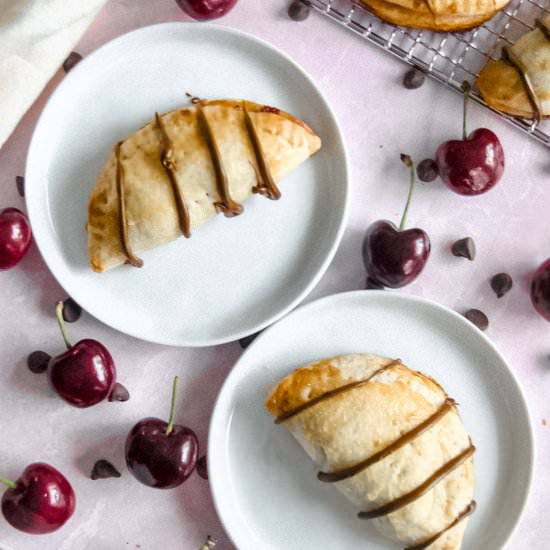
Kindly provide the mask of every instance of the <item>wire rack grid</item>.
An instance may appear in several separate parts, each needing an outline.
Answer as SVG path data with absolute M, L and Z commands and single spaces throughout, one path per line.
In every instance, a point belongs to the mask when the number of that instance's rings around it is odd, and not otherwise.
M 483 100 L 474 85 L 475 80 L 483 67 L 490 59 L 498 59 L 503 46 L 510 45 L 535 27 L 535 20 L 550 13 L 550 7 L 544 5 L 545 0 L 511 0 L 507 7 L 499 12 L 488 22 L 468 32 L 456 33 L 442 33 L 398 27 L 381 21 L 357 0 L 309 0 L 310 7 L 368 41 L 391 53 L 403 61 L 418 68 L 447 87 L 462 94 L 462 83 L 467 79 L 472 85 L 471 97 L 533 138 L 550 148 L 550 121 L 537 122 L 533 120 L 512 117 L 491 109 Z

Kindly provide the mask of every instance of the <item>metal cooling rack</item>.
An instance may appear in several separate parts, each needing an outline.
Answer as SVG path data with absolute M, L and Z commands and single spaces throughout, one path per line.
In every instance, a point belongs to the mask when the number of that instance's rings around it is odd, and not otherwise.
M 422 70 L 427 74 L 447 87 L 461 94 L 462 81 L 467 80 L 473 85 L 478 74 L 489 59 L 499 59 L 502 46 L 510 45 L 534 28 L 534 23 L 536 19 L 550 13 L 550 6 L 544 6 L 545 0 L 511 0 L 507 7 L 499 12 L 488 22 L 470 31 L 461 33 L 439 33 L 398 27 L 382 22 L 357 0 L 309 0 L 310 7 L 370 42 L 391 53 L 403 61 Z M 483 100 L 474 86 L 471 95 L 472 99 L 481 104 L 537 140 L 550 148 L 550 121 L 536 122 L 532 120 L 512 117 L 491 109 Z

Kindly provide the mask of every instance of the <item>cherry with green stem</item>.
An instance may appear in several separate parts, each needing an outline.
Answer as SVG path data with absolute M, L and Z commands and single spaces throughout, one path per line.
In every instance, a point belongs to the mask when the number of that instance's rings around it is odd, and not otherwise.
M 398 288 L 410 283 L 417 278 L 427 262 L 431 247 L 430 240 L 426 232 L 419 228 L 405 229 L 416 181 L 416 172 L 413 160 L 407 155 L 401 155 L 402 162 L 409 168 L 410 174 L 409 190 L 404 210 L 398 227 L 392 222 L 385 220 L 379 220 L 370 225 L 364 237 L 362 248 L 363 260 L 370 281 L 378 283 L 382 286 L 392 288 Z
M 125 456 L 128 469 L 136 479 L 144 484 L 154 488 L 167 489 L 174 488 L 182 484 L 192 473 L 196 466 L 199 450 L 198 439 L 194 431 L 184 426 L 175 423 L 177 394 L 179 378 L 175 376 L 173 384 L 169 419 L 168 423 L 158 418 L 147 417 L 141 420 L 132 428 L 127 437 L 125 447 Z
M 462 140 L 451 140 L 440 145 L 436 153 L 436 161 L 441 179 L 449 188 L 459 194 L 472 196 L 484 193 L 496 185 L 502 176 L 505 164 L 504 152 L 498 137 L 490 130 L 486 128 L 480 128 L 467 135 L 467 112 L 471 87 L 468 82 L 464 81 L 462 88 L 464 96 L 463 107 Z
M 116 367 L 111 355 L 104 345 L 94 339 L 83 339 L 72 346 L 67 333 L 63 316 L 63 302 L 59 302 L 56 307 L 56 315 L 60 331 L 65 345 L 66 351 L 52 358 L 49 363 L 49 378 L 52 386 L 59 395 L 71 405 L 82 408 L 95 405 L 109 396 L 116 382 Z

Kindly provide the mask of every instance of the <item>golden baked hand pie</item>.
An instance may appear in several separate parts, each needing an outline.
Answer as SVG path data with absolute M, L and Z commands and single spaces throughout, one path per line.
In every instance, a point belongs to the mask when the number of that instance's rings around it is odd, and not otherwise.
M 420 373 L 412 371 L 399 361 L 366 354 L 353 354 L 322 360 L 299 369 L 282 380 L 267 398 L 266 406 L 277 422 L 285 425 L 321 470 L 318 475 L 320 482 L 332 483 L 360 510 L 359 517 L 371 521 L 382 534 L 410 549 L 455 550 L 460 548 L 468 516 L 474 511 L 473 491 L 474 487 L 473 456 L 475 449 L 457 412 L 457 405 L 435 381 Z
M 196 102 L 193 106 L 156 116 L 153 120 L 114 147 L 96 183 L 89 201 L 87 229 L 89 261 L 94 271 L 102 272 L 127 262 L 138 267 L 142 265 L 139 253 L 173 240 L 182 235 L 189 237 L 192 229 L 220 213 L 229 217 L 239 215 L 243 210 L 242 202 L 255 192 L 273 200 L 281 197 L 277 183 L 321 147 L 321 140 L 306 123 L 278 109 L 247 101 L 213 100 Z
M 511 115 L 537 119 L 550 115 L 550 14 L 537 21 L 535 29 L 525 35 L 512 46 L 503 49 L 502 59 L 488 62 L 481 72 L 476 82 L 483 99 L 493 108 Z
M 383 20 L 399 26 L 428 29 L 439 31 L 461 31 L 470 29 L 478 26 L 492 17 L 501 9 L 505 7 L 509 0 L 361 0 L 370 10 Z

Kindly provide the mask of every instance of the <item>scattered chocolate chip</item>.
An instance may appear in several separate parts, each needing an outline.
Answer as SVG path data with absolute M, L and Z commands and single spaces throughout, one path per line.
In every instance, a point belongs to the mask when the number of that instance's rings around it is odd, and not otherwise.
M 262 331 L 255 333 L 239 339 L 239 343 L 241 347 L 241 348 L 246 349 L 260 333 Z
M 310 11 L 310 7 L 306 3 L 301 0 L 294 0 L 290 5 L 288 9 L 288 14 L 291 19 L 298 22 L 305 20 L 309 15 Z
M 199 550 L 211 550 L 215 547 L 217 543 L 211 536 L 207 536 L 207 538 L 204 544 Z
M 71 323 L 75 322 L 81 317 L 82 309 L 80 305 L 76 303 L 73 299 L 69 297 L 63 303 L 63 319 L 67 322 Z
M 27 364 L 30 371 L 36 374 L 40 374 L 46 371 L 48 367 L 49 361 L 52 358 L 49 354 L 43 351 L 34 351 L 28 356 L 27 360 Z
M 376 280 L 373 278 L 369 276 L 367 276 L 365 289 L 378 289 L 383 290 L 384 286 Z
M 490 278 L 490 286 L 499 299 L 511 289 L 513 285 L 513 281 L 510 275 L 506 273 L 499 273 Z
M 115 401 L 119 401 L 121 402 L 128 401 L 130 397 L 130 394 L 125 386 L 117 382 L 114 386 L 111 392 L 108 397 L 108 401 L 112 402 Z
M 22 176 L 16 176 L 15 180 L 16 182 L 17 191 L 21 197 L 24 197 L 25 193 L 24 185 L 25 181 L 24 177 Z
M 489 321 L 487 317 L 481 310 L 475 309 L 471 309 L 465 312 L 464 316 L 481 330 L 484 331 L 489 327 Z
M 547 422 L 546 419 L 543 418 L 542 421 L 543 426 L 547 426 Z
M 99 459 L 94 465 L 90 477 L 93 480 L 111 478 L 117 478 L 121 477 L 121 474 L 112 463 L 104 459 Z
M 476 253 L 475 244 L 472 238 L 467 237 L 462 239 L 457 240 L 451 247 L 451 251 L 454 256 L 460 257 L 464 257 L 471 261 L 474 261 Z
M 196 469 L 199 476 L 204 479 L 208 481 L 207 459 L 205 454 L 204 456 L 200 457 L 198 461 L 197 462 Z
M 426 182 L 431 182 L 435 180 L 438 176 L 439 172 L 437 163 L 432 159 L 424 159 L 418 164 L 417 169 L 417 175 L 420 180 Z
M 420 87 L 424 84 L 425 78 L 425 74 L 417 68 L 412 68 L 405 73 L 403 80 L 403 84 L 405 88 L 410 89 L 416 89 Z
M 69 55 L 64 61 L 62 66 L 65 73 L 67 73 L 71 70 L 82 60 L 82 56 L 78 53 L 73 51 Z

